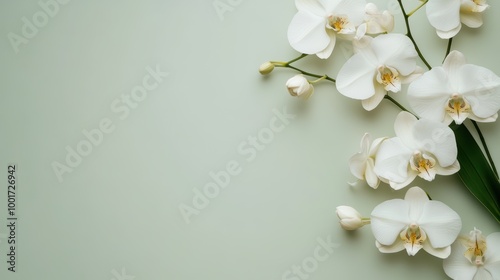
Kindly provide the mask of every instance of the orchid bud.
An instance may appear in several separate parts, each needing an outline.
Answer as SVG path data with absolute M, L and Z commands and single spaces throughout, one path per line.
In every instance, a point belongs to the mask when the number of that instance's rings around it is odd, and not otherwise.
M 260 74 L 265 75 L 269 74 L 270 73 L 274 70 L 275 66 L 273 63 L 269 62 L 264 62 L 259 68 L 259 70 Z
M 336 209 L 336 213 L 340 220 L 341 227 L 345 230 L 355 230 L 365 225 L 370 223 L 370 219 L 363 219 L 360 213 L 355 209 L 349 206 L 338 206 Z
M 307 98 L 314 93 L 314 88 L 304 76 L 300 74 L 297 75 L 289 79 L 286 83 L 289 93 L 293 96 L 303 97 Z

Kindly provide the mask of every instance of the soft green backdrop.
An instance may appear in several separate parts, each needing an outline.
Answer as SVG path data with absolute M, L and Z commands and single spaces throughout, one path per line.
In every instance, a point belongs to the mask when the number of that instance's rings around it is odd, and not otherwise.
M 270 77 L 261 77 L 256 70 L 266 60 L 289 60 L 298 54 L 287 45 L 286 29 L 296 10 L 292 1 L 239 0 L 145 1 L 72 1 L 58 6 L 44 24 L 39 1 L 1 1 L 0 10 L 0 162 L 0 279 L 109 280 L 204 279 L 218 280 L 295 279 L 286 272 L 304 261 L 310 265 L 321 240 L 329 240 L 336 245 L 318 265 L 305 275 L 311 279 L 446 279 L 440 261 L 422 252 L 412 259 L 403 252 L 391 255 L 379 254 L 368 226 L 355 233 L 346 233 L 339 226 L 334 212 L 337 205 L 352 205 L 366 215 L 381 201 L 405 195 L 384 185 L 375 191 L 362 184 L 350 188 L 346 182 L 354 181 L 347 168 L 347 159 L 359 149 L 359 141 L 365 131 L 377 136 L 393 135 L 393 121 L 399 110 L 385 102 L 375 112 L 366 113 L 358 102 L 343 97 L 328 83 L 317 85 L 315 94 L 307 103 L 290 97 L 283 84 L 295 73 L 287 70 L 276 71 Z M 437 178 L 431 185 L 418 179 L 414 184 L 424 187 L 434 199 L 443 201 L 462 215 L 464 234 L 476 226 L 486 234 L 500 230 L 499 226 L 462 186 L 457 177 Z M 453 47 L 465 53 L 469 62 L 487 67 L 500 74 L 498 28 L 500 24 L 500 7 L 496 1 L 486 13 L 485 26 L 478 30 L 464 29 L 455 40 Z M 10 162 L 18 164 L 17 213 L 17 273 L 8 272 L 6 266 L 7 166 Z M 193 206 L 194 193 L 213 180 L 209 173 L 225 170 L 228 164 L 234 173 L 228 185 L 186 223 L 179 209 L 181 205 Z M 440 65 L 447 42 L 438 39 L 421 10 L 412 19 L 415 35 L 431 65 Z M 85 156 L 58 179 L 53 167 L 54 163 L 66 164 L 67 148 L 76 150 L 79 143 L 86 140 L 83 130 L 95 132 L 103 121 L 108 129 Z M 334 76 L 347 57 L 340 51 L 327 62 L 311 57 L 300 63 Z M 32 22 L 37 12 L 43 25 L 17 46 L 17 54 L 9 40 L 9 32 L 22 36 L 23 17 Z M 500 147 L 493 145 L 500 137 L 500 125 L 496 124 L 481 125 L 496 160 L 500 163 Z M 271 137 L 268 128 L 284 107 L 296 116 Z M 159 81 L 138 101 L 125 101 L 145 80 L 150 84 Z M 269 140 L 250 156 L 250 138 L 265 133 Z M 149 80 L 147 67 L 168 73 Z M 396 12 L 396 1 L 374 1 Z M 397 31 L 405 31 L 397 14 Z

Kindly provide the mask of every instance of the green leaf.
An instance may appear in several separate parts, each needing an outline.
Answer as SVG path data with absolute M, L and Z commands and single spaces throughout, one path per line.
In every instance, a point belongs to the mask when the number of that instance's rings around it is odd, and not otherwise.
M 473 137 L 468 129 L 463 125 L 457 126 L 452 124 L 451 128 L 454 130 L 458 149 L 458 160 L 461 166 L 460 170 L 458 174 L 464 184 L 468 189 L 487 209 L 500 224 L 500 183 L 496 177 L 490 165 L 478 144 Z

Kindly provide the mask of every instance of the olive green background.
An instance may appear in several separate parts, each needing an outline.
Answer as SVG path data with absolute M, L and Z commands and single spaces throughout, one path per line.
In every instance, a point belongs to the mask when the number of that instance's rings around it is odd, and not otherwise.
M 393 135 L 393 122 L 399 110 L 385 101 L 373 112 L 363 111 L 360 102 L 342 97 L 331 83 L 317 84 L 314 96 L 306 102 L 290 97 L 284 84 L 295 72 L 279 69 L 267 77 L 261 77 L 256 69 L 266 60 L 288 60 L 298 55 L 288 44 L 286 34 L 288 25 L 296 10 L 293 1 L 229 0 L 159 1 L 83 1 L 71 0 L 60 8 L 16 53 L 9 40 L 9 33 L 22 34 L 23 16 L 29 20 L 42 9 L 37 1 L 1 1 L 0 6 L 0 226 L 0 279 L 146 280 L 167 279 L 189 280 L 200 279 L 294 279 L 287 271 L 314 257 L 321 239 L 336 243 L 336 248 L 307 275 L 308 279 L 448 279 L 442 270 L 442 262 L 423 251 L 411 259 L 405 252 L 389 255 L 379 254 L 369 227 L 348 234 L 339 227 L 335 211 L 337 205 L 351 205 L 367 216 L 375 206 L 385 200 L 404 197 L 404 191 L 392 191 L 386 184 L 374 191 L 362 183 L 352 188 L 346 183 L 354 180 L 347 167 L 347 159 L 358 150 L 362 133 L 369 132 L 376 137 Z M 434 199 L 442 201 L 457 211 L 463 219 L 463 234 L 478 226 L 486 234 L 500 230 L 499 226 L 461 184 L 456 176 L 438 178 L 432 183 L 416 180 Z M 469 62 L 489 68 L 500 75 L 498 27 L 500 23 L 500 7 L 496 3 L 486 12 L 484 28 L 476 30 L 464 28 L 454 41 L 453 48 L 464 52 Z M 7 272 L 7 165 L 17 163 L 17 273 Z M 225 170 L 228 164 L 237 170 L 227 186 L 186 223 L 179 209 L 183 204 L 192 207 L 195 194 L 213 180 L 209 173 Z M 447 42 L 437 38 L 422 9 L 411 18 L 415 35 L 425 55 L 432 65 L 441 65 Z M 66 165 L 67 147 L 74 150 L 87 137 L 81 132 L 99 130 L 102 121 L 111 127 L 98 144 L 59 180 L 53 168 L 54 162 Z M 126 114 L 123 101 L 149 74 L 147 67 L 169 73 Z M 349 53 L 344 45 L 339 45 L 335 55 L 326 62 L 310 56 L 297 64 L 334 77 Z M 495 123 L 481 125 L 496 160 L 500 162 L 500 148 L 496 144 L 500 136 L 500 125 Z M 296 116 L 269 137 L 270 124 L 283 109 Z M 397 32 L 405 32 L 395 1 L 380 0 L 379 7 L 396 11 Z M 249 138 L 267 134 L 269 141 L 251 156 Z

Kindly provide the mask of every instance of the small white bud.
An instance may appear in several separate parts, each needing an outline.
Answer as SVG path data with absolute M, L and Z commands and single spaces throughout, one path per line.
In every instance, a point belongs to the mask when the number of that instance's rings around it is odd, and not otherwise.
M 369 220 L 363 219 L 360 213 L 355 209 L 349 206 L 338 206 L 336 209 L 336 213 L 338 217 L 340 220 L 341 227 L 345 230 L 355 230 L 369 223 Z
M 308 98 L 309 96 L 313 94 L 314 91 L 314 87 L 309 82 L 302 74 L 299 74 L 289 79 L 286 83 L 289 92 L 292 96 L 296 96 Z
M 269 62 L 264 62 L 259 68 L 259 70 L 260 74 L 265 75 L 269 74 L 270 73 L 274 70 L 275 67 L 273 63 Z

